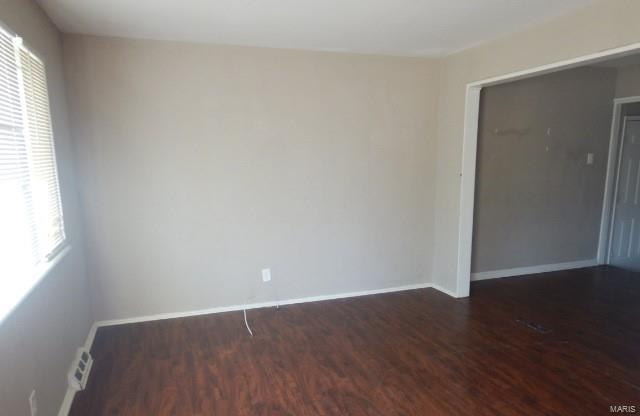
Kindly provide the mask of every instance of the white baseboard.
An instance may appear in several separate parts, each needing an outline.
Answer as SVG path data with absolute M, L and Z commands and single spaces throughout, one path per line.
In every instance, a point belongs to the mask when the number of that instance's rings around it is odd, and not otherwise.
M 431 283 L 424 283 L 422 284 L 417 284 L 373 290 L 325 295 L 291 299 L 278 301 L 270 301 L 257 303 L 232 305 L 191 311 L 167 313 L 112 320 L 96 321 L 97 328 L 108 326 L 151 321 L 195 316 L 227 312 L 288 305 L 339 299 L 394 292 L 434 287 Z
M 98 321 L 93 324 L 88 334 L 84 345 L 87 350 L 91 350 L 97 331 L 100 327 L 160 320 L 186 317 L 218 313 L 226 312 L 287 305 L 302 303 L 314 302 L 371 295 L 403 291 L 427 288 L 433 288 L 453 297 L 457 297 L 454 293 L 439 286 L 428 283 L 417 284 L 364 291 L 335 294 L 292 299 L 248 304 L 244 305 L 234 305 L 190 311 L 149 315 L 122 319 Z M 57 416 L 67 416 L 69 412 L 76 392 L 72 389 L 68 388 L 60 409 Z
M 77 391 L 68 386 L 62 403 L 57 416 L 67 416 L 70 411 L 76 392 Z M 90 352 L 97 330 L 98 326 L 96 322 L 94 322 L 91 327 L 87 336 L 85 340 L 84 347 Z
M 455 298 L 459 298 L 458 294 L 445 288 L 441 286 L 436 284 L 432 284 L 432 288 L 433 288 L 443 293 Z
M 64 398 L 57 416 L 68 416 L 76 392 L 72 388 L 68 387 Z
M 471 280 L 474 281 L 492 279 L 506 277 L 548 272 L 566 270 L 596 266 L 599 264 L 596 258 L 587 260 L 541 265 L 498 270 L 474 273 L 471 274 Z

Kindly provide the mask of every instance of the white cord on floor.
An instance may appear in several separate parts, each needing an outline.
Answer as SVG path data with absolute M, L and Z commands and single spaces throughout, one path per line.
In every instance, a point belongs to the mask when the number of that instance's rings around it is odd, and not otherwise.
M 248 331 L 251 336 L 253 336 L 253 334 L 249 325 L 247 319 L 246 309 L 243 309 L 244 319 L 245 324 Z

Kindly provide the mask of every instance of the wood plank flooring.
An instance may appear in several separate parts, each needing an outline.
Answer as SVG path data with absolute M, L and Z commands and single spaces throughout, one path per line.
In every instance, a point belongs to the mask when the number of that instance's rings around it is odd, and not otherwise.
M 76 396 L 70 415 L 298 415 L 609 415 L 609 405 L 634 405 L 640 413 L 640 275 L 612 268 L 601 267 L 472 283 L 471 298 L 456 300 L 433 289 L 428 289 L 247 311 L 255 337 L 248 337 L 241 312 L 236 312 L 101 328 L 97 334 L 92 351 L 95 361 L 87 389 Z

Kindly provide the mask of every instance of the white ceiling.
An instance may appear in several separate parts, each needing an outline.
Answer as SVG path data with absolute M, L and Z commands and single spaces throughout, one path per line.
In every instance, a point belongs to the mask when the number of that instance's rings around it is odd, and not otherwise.
M 554 17 L 591 2 L 591 0 L 38 0 L 61 30 L 65 32 L 125 37 L 303 49 L 398 55 L 435 56 L 450 53 Z

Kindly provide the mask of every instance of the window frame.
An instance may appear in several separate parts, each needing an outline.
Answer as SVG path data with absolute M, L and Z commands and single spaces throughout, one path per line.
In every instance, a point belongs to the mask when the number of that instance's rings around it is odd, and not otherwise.
M 52 107 L 52 97 L 50 93 L 47 61 L 31 44 L 0 20 L 0 31 L 3 31 L 7 35 L 19 41 L 24 49 L 43 65 L 47 82 L 45 86 L 47 94 L 52 146 L 52 156 L 55 162 L 55 174 L 58 186 L 58 195 L 60 206 L 60 213 L 64 238 L 52 252 L 42 258 L 39 262 L 30 267 L 28 273 L 21 277 L 28 281 L 19 293 L 4 305 L 0 304 L 0 325 L 4 322 L 25 300 L 34 290 L 56 267 L 68 254 L 72 248 L 64 219 L 64 210 L 63 195 L 60 173 L 58 166 L 57 149 L 55 137 L 55 130 Z M 25 107 L 23 116 L 26 120 L 27 116 Z M 24 85 L 19 85 L 22 90 Z

